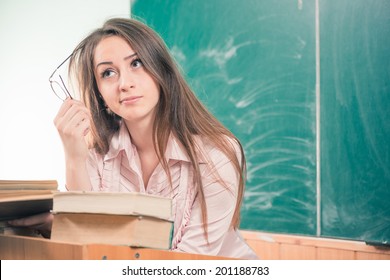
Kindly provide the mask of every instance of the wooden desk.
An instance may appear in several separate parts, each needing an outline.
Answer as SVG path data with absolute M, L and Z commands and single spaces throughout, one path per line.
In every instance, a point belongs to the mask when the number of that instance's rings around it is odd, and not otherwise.
M 0 235 L 0 259 L 3 260 L 100 260 L 151 260 L 155 259 L 162 260 L 205 260 L 228 259 L 226 258 L 195 254 L 191 254 L 143 248 L 133 248 L 126 246 L 117 246 L 97 244 L 75 244 L 55 242 L 47 239 L 28 237 Z

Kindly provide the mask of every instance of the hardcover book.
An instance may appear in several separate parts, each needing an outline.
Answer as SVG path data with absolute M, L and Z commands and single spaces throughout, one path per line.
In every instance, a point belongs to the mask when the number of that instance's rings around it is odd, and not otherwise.
M 149 216 L 168 220 L 171 219 L 172 213 L 171 199 L 147 194 L 132 192 L 107 192 L 85 191 L 69 191 L 65 192 L 58 192 L 54 194 L 53 213 L 83 213 L 128 215 Z
M 33 215 L 45 212 L 51 211 L 53 204 L 53 193 L 58 189 L 58 183 L 54 180 L 22 180 L 24 181 L 16 180 L 0 180 L 0 221 L 4 221 Z
M 159 249 L 169 249 L 171 245 L 172 232 L 173 228 L 172 215 L 172 199 L 140 193 L 68 191 L 68 192 L 58 192 L 54 194 L 53 201 L 53 221 L 51 239 L 56 241 L 89 244 L 102 244 L 121 245 L 152 248 Z
M 171 221 L 146 216 L 126 215 L 101 214 L 81 213 L 58 213 L 54 215 L 52 228 L 51 239 L 55 241 L 85 244 L 101 244 L 122 245 L 136 247 L 144 247 L 158 249 L 169 249 L 171 245 L 171 239 L 173 224 Z

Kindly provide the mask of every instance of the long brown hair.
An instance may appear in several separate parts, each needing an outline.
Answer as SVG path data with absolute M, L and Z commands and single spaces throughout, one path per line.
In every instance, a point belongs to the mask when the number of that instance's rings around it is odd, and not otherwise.
M 239 226 L 240 209 L 244 188 L 246 168 L 244 152 L 238 139 L 213 116 L 201 103 L 186 82 L 169 52 L 165 44 L 158 34 L 141 22 L 133 19 L 116 18 L 106 21 L 102 28 L 96 29 L 77 46 L 71 58 L 70 65 L 70 73 L 76 73 L 82 100 L 92 113 L 92 145 L 101 155 L 108 152 L 110 140 L 120 126 L 120 117 L 107 113 L 104 101 L 99 92 L 94 75 L 93 66 L 95 48 L 102 39 L 108 36 L 119 36 L 126 40 L 141 60 L 146 70 L 153 77 L 160 87 L 160 96 L 153 128 L 153 133 L 155 149 L 160 162 L 170 179 L 170 174 L 167 162 L 164 156 L 168 139 L 171 132 L 178 139 L 185 149 L 191 161 L 194 173 L 194 183 L 197 188 L 201 203 L 203 224 L 207 239 L 207 211 L 199 166 L 200 154 L 194 136 L 199 136 L 206 139 L 226 155 L 233 164 L 239 176 L 238 197 L 234 214 L 231 224 L 235 229 Z M 235 140 L 242 156 L 238 156 L 231 140 Z

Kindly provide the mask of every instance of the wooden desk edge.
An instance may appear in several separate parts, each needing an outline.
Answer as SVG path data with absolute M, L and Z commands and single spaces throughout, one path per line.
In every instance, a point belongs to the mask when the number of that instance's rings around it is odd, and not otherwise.
M 63 243 L 42 238 L 2 235 L 0 233 L 0 259 L 4 260 L 8 259 L 13 260 L 98 260 L 223 260 L 228 258 L 204 255 L 183 253 L 166 250 L 159 250 L 144 248 L 134 248 L 126 246 L 117 246 L 101 244 L 85 244 Z

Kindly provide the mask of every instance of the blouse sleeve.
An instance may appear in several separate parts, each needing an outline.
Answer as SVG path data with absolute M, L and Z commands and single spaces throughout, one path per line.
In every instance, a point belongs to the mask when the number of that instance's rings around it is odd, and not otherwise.
M 231 162 L 223 153 L 216 149 L 214 149 L 208 154 L 220 178 L 219 179 L 211 173 L 210 168 L 207 168 L 205 164 L 201 164 L 202 172 L 202 179 L 205 198 L 207 209 L 207 221 L 208 243 L 205 237 L 199 195 L 196 196 L 192 209 L 190 218 L 184 230 L 181 241 L 177 245 L 177 251 L 196 253 L 200 254 L 217 255 L 223 245 L 225 237 L 231 228 L 232 218 L 235 210 L 238 192 L 239 179 L 239 175 Z

